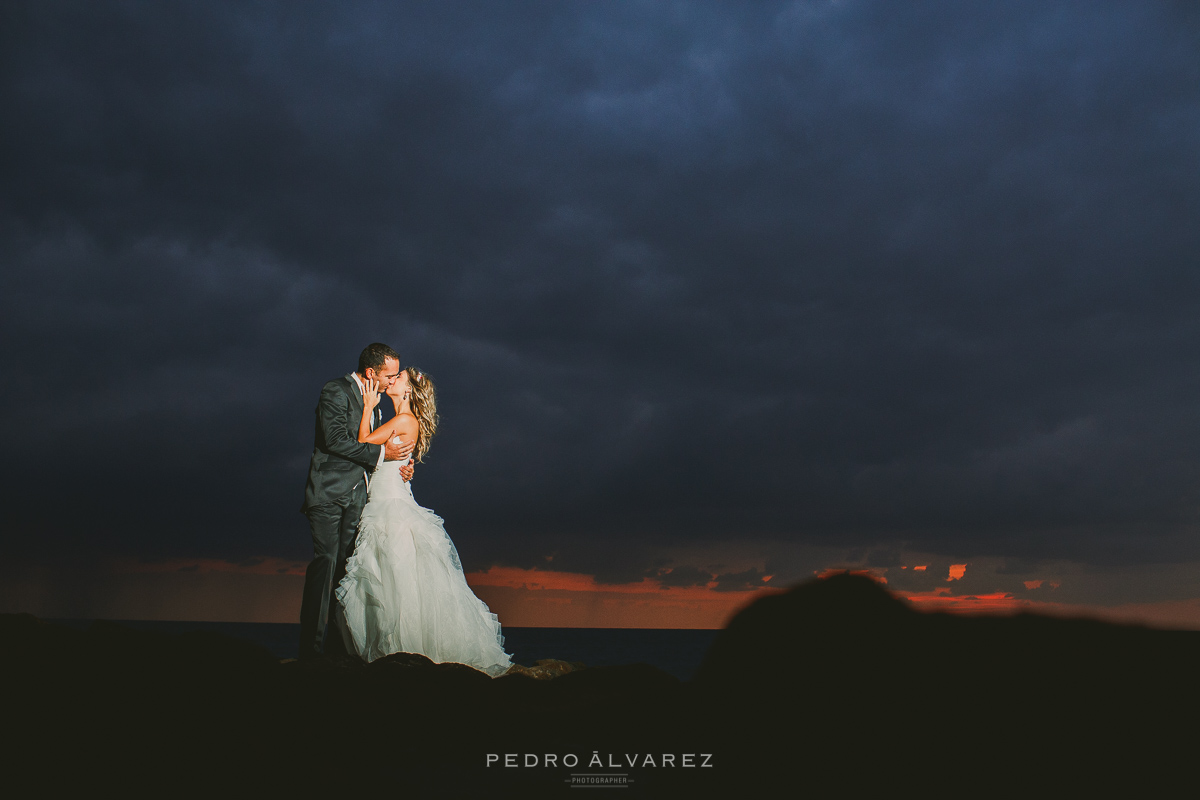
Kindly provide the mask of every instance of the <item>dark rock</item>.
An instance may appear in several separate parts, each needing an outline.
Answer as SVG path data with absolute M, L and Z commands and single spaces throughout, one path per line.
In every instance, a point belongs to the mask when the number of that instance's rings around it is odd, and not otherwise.
M 1022 614 L 1009 617 L 968 617 L 915 611 L 868 578 L 843 575 L 798 586 L 785 593 L 760 599 L 735 617 L 717 638 L 687 689 L 693 703 L 715 709 L 710 725 L 727 733 L 720 745 L 733 755 L 736 774 L 758 774 L 767 784 L 786 785 L 807 767 L 828 775 L 853 776 L 853 785 L 864 792 L 888 790 L 896 776 L 932 762 L 945 781 L 978 787 L 978 776 L 988 775 L 988 791 L 1030 785 L 1093 786 L 1118 773 L 1130 778 L 1130 762 L 1153 763 L 1172 748 L 1180 722 L 1200 711 L 1195 675 L 1200 671 L 1200 634 Z M 1100 761 L 1106 774 L 1083 767 Z
M 401 652 L 387 655 L 370 663 L 370 668 L 377 671 L 382 670 L 392 670 L 435 669 L 437 665 L 425 655 L 414 653 Z
M 561 691 L 567 691 L 599 697 L 618 697 L 636 699 L 649 695 L 655 695 L 678 690 L 681 684 L 678 678 L 651 665 L 639 663 L 627 665 L 595 667 L 566 674 L 555 683 Z
M 1133 781 L 1142 795 L 1156 778 L 1179 777 L 1191 758 L 1190 725 L 1200 711 L 1200 634 L 1043 617 L 973 618 L 917 612 L 865 577 L 837 576 L 760 599 L 736 616 L 717 638 L 693 680 L 685 683 L 647 664 L 595 668 L 552 659 L 515 667 L 497 680 L 463 664 L 437 664 L 418 654 L 395 654 L 366 665 L 332 657 L 279 663 L 257 648 L 217 637 L 149 634 L 102 621 L 82 633 L 22 615 L 0 615 L 0 663 L 12 688 L 5 722 L 21 735 L 9 759 L 41 775 L 84 757 L 96 765 L 138 758 L 137 776 L 125 775 L 126 788 L 156 786 L 185 774 L 231 775 L 234 764 L 270 765 L 277 784 L 264 790 L 309 789 L 302 777 L 373 764 L 365 788 L 394 789 L 398 775 L 413 796 L 562 796 L 564 771 L 499 771 L 483 767 L 486 753 L 711 753 L 717 770 L 639 770 L 634 790 L 643 797 L 734 797 L 749 794 L 871 795 L 894 790 L 910 781 L 942 783 L 967 796 L 1020 792 L 1089 797 Z

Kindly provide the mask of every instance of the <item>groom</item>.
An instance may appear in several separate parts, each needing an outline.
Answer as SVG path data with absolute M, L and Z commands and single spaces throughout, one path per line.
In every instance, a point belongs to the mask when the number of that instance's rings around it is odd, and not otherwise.
M 301 609 L 300 658 L 309 658 L 329 652 L 343 653 L 342 636 L 327 634 L 336 597 L 334 591 L 345 573 L 347 560 L 354 546 L 359 519 L 367 498 L 366 486 L 370 474 L 385 461 L 408 461 L 415 443 L 378 445 L 358 442 L 357 437 L 364 406 L 362 394 L 364 386 L 375 380 L 380 392 L 385 392 L 399 376 L 400 368 L 397 352 L 385 344 L 372 343 L 360 353 L 357 371 L 326 383 L 322 390 L 316 411 L 315 442 L 301 511 L 309 518 L 315 556 L 307 569 Z M 411 464 L 399 468 L 406 482 L 414 473 Z M 378 410 L 372 429 L 378 424 Z

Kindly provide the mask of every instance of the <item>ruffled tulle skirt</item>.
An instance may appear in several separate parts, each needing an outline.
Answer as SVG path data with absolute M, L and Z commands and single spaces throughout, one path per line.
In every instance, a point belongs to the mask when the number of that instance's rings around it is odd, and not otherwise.
M 367 662 L 395 652 L 421 653 L 435 662 L 463 663 L 497 677 L 511 667 L 511 656 L 504 652 L 499 618 L 475 595 L 466 582 L 457 552 L 438 515 L 416 504 L 406 485 L 399 496 L 377 499 L 374 492 L 363 511 L 354 552 L 348 560 L 347 573 L 336 590 L 347 632 L 357 653 Z

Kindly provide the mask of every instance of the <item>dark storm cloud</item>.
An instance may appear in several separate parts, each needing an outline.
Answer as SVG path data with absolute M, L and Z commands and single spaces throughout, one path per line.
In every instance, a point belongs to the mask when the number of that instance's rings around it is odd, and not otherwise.
M 365 342 L 387 340 L 438 380 L 445 427 L 413 488 L 444 515 L 470 566 L 552 564 L 614 582 L 662 572 L 654 544 L 769 539 L 868 548 L 871 565 L 894 566 L 902 549 L 1109 564 L 1194 559 L 1200 476 L 1198 272 L 1200 192 L 1200 64 L 1197 13 L 1185 4 L 835 2 L 778 4 L 9 4 L 3 27 L 3 287 L 5 487 L 21 500 L 9 521 L 13 546 L 36 554 L 64 546 L 152 554 L 305 556 L 306 530 L 299 509 L 316 394 L 322 381 L 348 370 Z M 725 589 L 761 580 L 738 570 L 717 577 Z
M 727 573 L 716 576 L 717 587 L 713 587 L 715 591 L 743 591 L 761 588 L 768 584 L 763 580 L 765 573 L 755 568 L 733 573 Z
M 663 586 L 679 587 L 704 586 L 713 579 L 713 575 L 707 571 L 688 566 L 682 566 L 660 571 L 656 577 Z

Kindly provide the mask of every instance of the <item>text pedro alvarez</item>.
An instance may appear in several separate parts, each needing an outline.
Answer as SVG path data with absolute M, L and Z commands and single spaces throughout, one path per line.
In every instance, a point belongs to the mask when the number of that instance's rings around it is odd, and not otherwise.
M 679 768 L 712 768 L 712 753 L 650 754 L 607 754 L 607 764 L 598 751 L 593 751 L 589 762 L 582 765 L 586 767 L 615 768 L 654 767 L 676 767 L 676 758 L 679 757 Z M 486 767 L 501 766 L 507 768 L 534 767 L 560 767 L 560 754 L 510 753 L 503 754 L 487 753 L 486 758 Z M 561 754 L 561 766 L 571 768 L 580 766 L 582 760 L 573 753 Z M 619 756 L 618 762 L 613 760 Z

